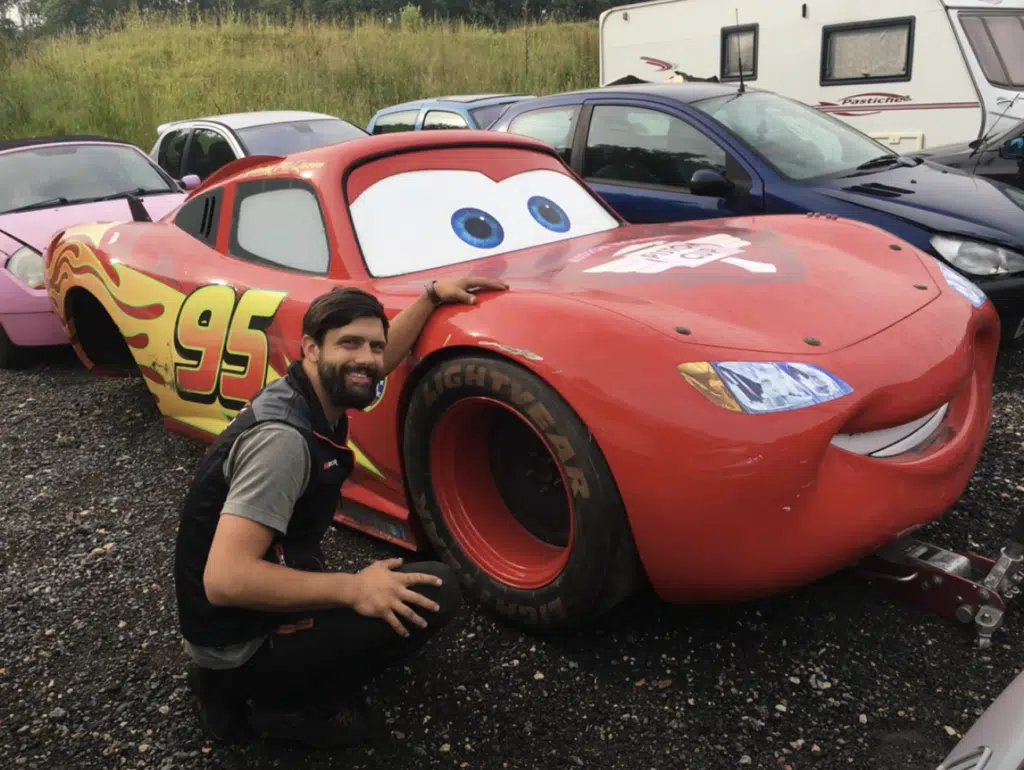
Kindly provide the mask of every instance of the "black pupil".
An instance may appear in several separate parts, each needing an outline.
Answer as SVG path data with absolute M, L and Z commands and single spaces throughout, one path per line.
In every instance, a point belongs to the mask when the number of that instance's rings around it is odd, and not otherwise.
M 476 238 L 487 238 L 491 233 L 491 227 L 487 221 L 481 217 L 475 217 L 467 220 L 465 226 L 468 233 Z
M 558 214 L 550 204 L 540 204 L 540 214 L 543 219 L 552 224 L 557 224 L 559 220 Z

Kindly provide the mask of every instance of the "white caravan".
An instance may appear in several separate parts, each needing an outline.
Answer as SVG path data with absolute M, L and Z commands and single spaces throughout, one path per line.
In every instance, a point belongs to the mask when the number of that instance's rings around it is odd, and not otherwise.
M 655 0 L 609 9 L 600 16 L 600 85 L 631 76 L 650 81 L 717 78 L 726 82 L 739 82 L 741 60 L 745 83 L 808 103 L 845 121 L 902 153 L 968 140 L 1005 130 L 1024 118 L 1024 0 L 701 0 Z

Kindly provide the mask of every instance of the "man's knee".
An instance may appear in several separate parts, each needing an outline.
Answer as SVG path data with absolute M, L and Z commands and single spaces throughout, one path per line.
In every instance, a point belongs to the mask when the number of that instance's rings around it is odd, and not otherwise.
M 451 620 L 460 608 L 462 603 L 462 593 L 455 573 L 444 563 L 437 561 L 406 563 L 399 570 L 408 573 L 420 573 L 432 575 L 442 580 L 441 586 L 418 585 L 413 588 L 436 602 L 441 607 L 434 617 L 443 624 Z

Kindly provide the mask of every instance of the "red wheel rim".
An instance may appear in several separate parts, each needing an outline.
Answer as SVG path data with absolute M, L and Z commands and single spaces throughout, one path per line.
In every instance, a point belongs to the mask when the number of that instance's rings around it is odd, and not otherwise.
M 430 472 L 437 504 L 454 539 L 476 565 L 492 578 L 517 589 L 534 590 L 551 582 L 564 570 L 574 539 L 575 521 L 566 480 L 554 458 L 554 453 L 539 431 L 510 407 L 490 398 L 472 397 L 457 401 L 442 414 L 433 431 L 430 448 Z M 563 521 L 555 522 L 549 514 L 542 524 L 534 518 L 534 532 L 527 524 L 525 510 L 513 500 L 514 512 L 507 499 L 533 496 L 547 494 L 548 510 L 555 508 Z M 545 455 L 554 480 L 546 486 L 532 479 L 539 452 Z M 565 545 L 554 544 L 535 533 L 539 525 L 565 533 Z M 493 465 L 504 449 L 517 461 L 501 463 L 498 475 L 503 483 L 499 486 Z M 520 445 L 532 444 L 533 452 L 516 452 Z M 505 482 L 513 478 L 517 488 L 511 491 Z

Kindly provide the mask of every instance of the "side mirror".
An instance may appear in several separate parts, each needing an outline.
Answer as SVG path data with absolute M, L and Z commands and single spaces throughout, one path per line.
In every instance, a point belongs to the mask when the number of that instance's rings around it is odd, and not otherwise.
M 1024 160 L 1024 137 L 1017 137 L 1006 142 L 999 148 L 999 156 L 1004 159 L 1009 160 Z
M 200 177 L 194 174 L 190 174 L 185 176 L 180 180 L 186 191 L 191 191 L 200 185 L 201 181 Z
M 700 196 L 724 198 L 729 196 L 734 191 L 734 184 L 715 171 L 707 169 L 700 169 L 693 174 L 689 186 L 691 194 Z

